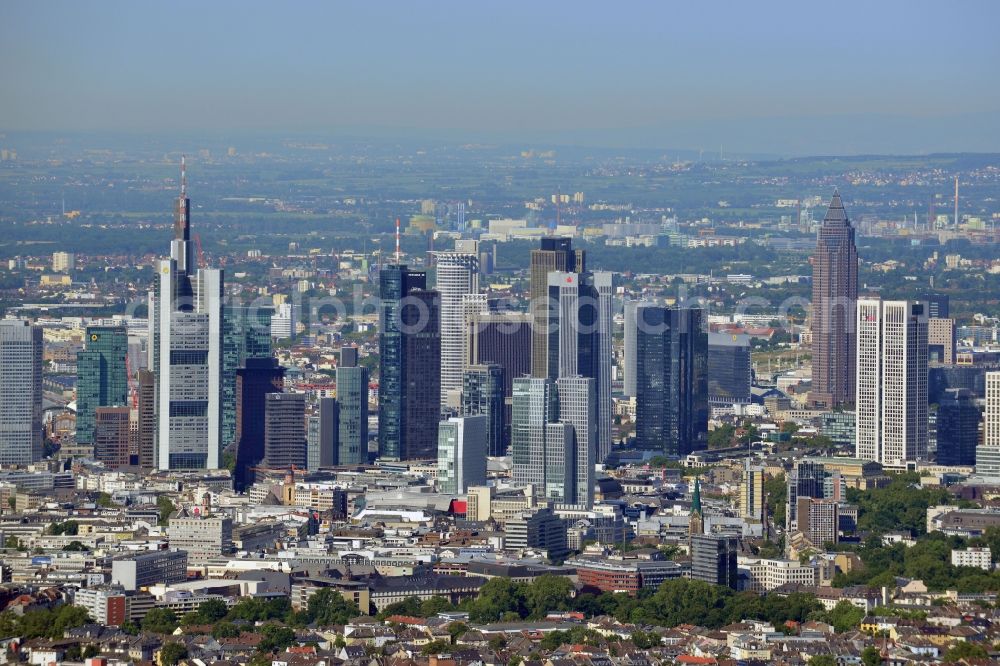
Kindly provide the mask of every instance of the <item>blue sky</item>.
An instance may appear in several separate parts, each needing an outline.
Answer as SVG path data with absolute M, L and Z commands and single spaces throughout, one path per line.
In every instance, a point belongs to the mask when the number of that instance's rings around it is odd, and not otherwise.
M 370 132 L 609 145 L 766 152 L 783 154 L 1000 150 L 1000 39 L 1000 2 L 952 2 L 448 2 L 44 2 L 5 0 L 0 6 L 0 130 L 245 131 Z

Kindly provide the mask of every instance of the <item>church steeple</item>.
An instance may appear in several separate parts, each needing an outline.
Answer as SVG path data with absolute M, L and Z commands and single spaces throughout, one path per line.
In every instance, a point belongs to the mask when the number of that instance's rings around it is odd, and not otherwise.
M 689 519 L 689 536 L 704 534 L 704 524 L 700 491 L 700 480 L 696 477 L 694 483 L 694 487 L 692 497 L 692 504 Z

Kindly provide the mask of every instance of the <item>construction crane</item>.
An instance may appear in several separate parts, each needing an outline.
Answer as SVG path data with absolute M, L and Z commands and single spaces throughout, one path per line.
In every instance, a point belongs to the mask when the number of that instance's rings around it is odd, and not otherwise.
M 194 238 L 196 245 L 198 257 L 198 264 L 199 268 L 206 268 L 204 257 L 200 234 L 195 234 Z
M 132 370 L 130 360 L 128 354 L 125 355 L 127 380 L 133 409 L 138 409 L 138 392 L 135 375 Z

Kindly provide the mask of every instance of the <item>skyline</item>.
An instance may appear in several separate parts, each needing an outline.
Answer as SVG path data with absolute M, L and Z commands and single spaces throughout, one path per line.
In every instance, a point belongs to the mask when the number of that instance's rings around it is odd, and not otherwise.
M 191 3 L 163 6 L 110 3 L 87 7 L 13 2 L 0 11 L 0 74 L 6 82 L 0 130 L 167 132 L 308 132 L 456 140 L 521 141 L 780 155 L 1000 151 L 1000 119 L 1000 93 L 991 83 L 1000 48 L 988 33 L 1000 12 L 993 4 L 969 3 L 950 13 L 928 3 L 886 3 L 875 7 L 841 6 L 835 15 L 782 2 L 763 12 L 749 6 L 701 7 L 646 5 L 609 10 L 593 4 L 488 7 L 453 3 L 375 8 L 360 4 L 271 6 L 259 3 L 198 5 Z

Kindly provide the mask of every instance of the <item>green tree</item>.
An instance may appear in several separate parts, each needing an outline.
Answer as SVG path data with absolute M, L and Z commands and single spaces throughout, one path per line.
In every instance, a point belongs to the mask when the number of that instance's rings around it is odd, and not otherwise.
M 238 626 L 230 622 L 220 622 L 212 628 L 212 636 L 217 639 L 226 638 L 231 638 L 240 636 L 242 632 Z
M 456 621 L 451 623 L 446 627 L 451 637 L 451 643 L 455 645 L 457 639 L 469 631 L 469 626 L 462 622 Z
M 362 614 L 354 603 L 348 601 L 333 588 L 321 588 L 310 597 L 307 606 L 307 612 L 311 620 L 320 626 L 339 625 L 346 624 L 352 619 Z
M 178 627 L 178 621 L 175 613 L 172 609 L 166 608 L 154 608 L 148 611 L 142 622 L 142 629 L 153 633 L 170 634 Z
M 265 624 L 260 630 L 262 638 L 258 646 L 258 651 L 264 653 L 271 653 L 284 650 L 290 646 L 295 642 L 295 634 L 294 630 L 286 626 L 275 624 Z
M 62 605 L 57 608 L 51 616 L 51 625 L 47 634 L 51 638 L 61 638 L 67 630 L 78 627 L 91 622 L 91 619 L 85 609 L 79 606 L 67 605 Z
M 528 585 L 525 594 L 525 602 L 530 618 L 537 619 L 544 618 L 550 611 L 565 610 L 569 608 L 570 595 L 574 588 L 572 582 L 566 577 L 547 574 L 538 577 Z
M 832 609 L 827 613 L 825 620 L 832 625 L 837 633 L 843 633 L 855 629 L 859 626 L 865 615 L 865 611 L 852 604 L 848 601 L 841 601 Z
M 197 609 L 184 615 L 181 620 L 181 624 L 185 626 L 211 624 L 213 624 L 226 617 L 229 611 L 228 606 L 220 599 L 211 599 L 199 605 Z
M 388 617 L 396 615 L 414 617 L 423 617 L 421 600 L 417 597 L 413 596 L 387 606 L 376 615 L 378 619 L 383 620 Z
M 107 508 L 112 508 L 114 505 L 112 498 L 110 494 L 105 492 L 101 492 L 96 499 L 96 503 L 98 507 Z
M 764 487 L 765 495 L 768 506 L 772 512 L 774 522 L 779 525 L 783 525 L 785 521 L 785 516 L 787 496 L 787 489 L 786 480 L 784 475 L 778 475 L 765 480 Z
M 436 595 L 425 600 L 420 604 L 419 613 L 419 617 L 433 617 L 443 612 L 454 610 L 454 605 L 446 598 L 440 595 Z
M 861 654 L 862 663 L 866 666 L 879 666 L 883 661 L 880 653 L 878 649 L 872 646 L 869 646 L 864 649 Z
M 838 666 L 838 662 L 832 655 L 817 655 L 810 658 L 808 662 L 808 666 Z
M 185 645 L 181 643 L 171 641 L 166 643 L 160 648 L 159 655 L 159 663 L 163 666 L 177 664 L 182 660 L 188 657 L 188 651 Z
M 942 660 L 946 663 L 952 663 L 966 659 L 988 659 L 989 655 L 987 650 L 983 646 L 979 644 L 966 641 L 956 642 L 944 655 Z
M 503 578 L 491 578 L 480 590 L 479 597 L 469 605 L 470 621 L 480 623 L 500 621 L 508 612 L 519 618 L 523 618 L 527 616 L 525 593 L 526 585 Z
M 174 512 L 175 508 L 171 500 L 165 495 L 161 495 L 157 497 L 157 505 L 159 516 L 159 525 L 164 526 L 168 525 L 170 515 Z
M 443 639 L 438 639 L 424 645 L 421 649 L 421 654 L 427 656 L 448 653 L 451 648 L 451 643 Z

